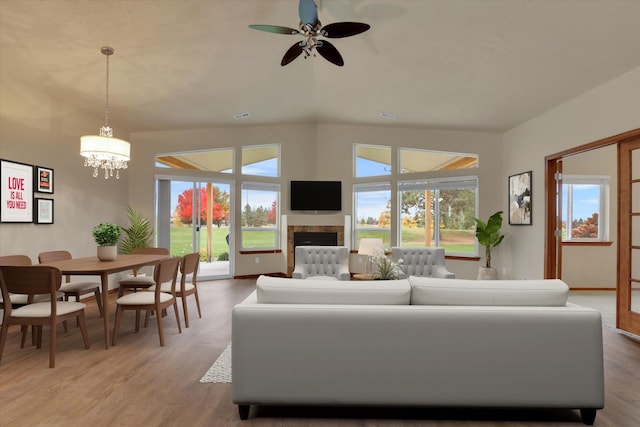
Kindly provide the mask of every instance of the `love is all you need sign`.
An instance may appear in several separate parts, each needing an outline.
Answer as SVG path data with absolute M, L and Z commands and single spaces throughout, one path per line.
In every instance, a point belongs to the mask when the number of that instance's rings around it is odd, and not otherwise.
M 1 189 L 0 222 L 10 222 L 29 223 L 33 222 L 33 166 L 26 164 L 5 160 L 0 160 L 0 177 Z

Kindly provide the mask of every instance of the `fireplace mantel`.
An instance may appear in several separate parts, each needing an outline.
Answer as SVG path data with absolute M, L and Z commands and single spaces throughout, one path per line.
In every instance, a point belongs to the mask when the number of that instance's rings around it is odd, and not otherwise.
M 294 267 L 294 244 L 293 237 L 295 232 L 333 232 L 337 233 L 337 238 L 338 246 L 346 246 L 350 247 L 351 226 L 350 222 L 352 218 L 348 215 L 283 215 L 281 224 L 286 233 L 287 248 L 286 253 L 287 276 L 291 277 Z

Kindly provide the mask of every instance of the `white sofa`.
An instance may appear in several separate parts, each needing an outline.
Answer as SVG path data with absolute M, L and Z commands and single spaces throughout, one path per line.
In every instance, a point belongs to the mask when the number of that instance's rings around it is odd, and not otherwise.
M 560 280 L 498 281 L 479 281 L 412 277 L 393 281 L 312 281 L 260 276 L 257 289 L 243 302 L 234 307 L 232 315 L 232 352 L 233 402 L 239 405 L 240 418 L 247 419 L 251 405 L 374 405 L 452 407 L 569 408 L 580 409 L 584 423 L 592 425 L 596 413 L 604 404 L 603 356 L 601 316 L 598 311 L 567 303 L 568 287 Z
M 349 269 L 349 248 L 345 246 L 296 246 L 295 251 L 295 260 L 292 278 L 296 279 L 335 280 L 350 280 L 351 277 Z

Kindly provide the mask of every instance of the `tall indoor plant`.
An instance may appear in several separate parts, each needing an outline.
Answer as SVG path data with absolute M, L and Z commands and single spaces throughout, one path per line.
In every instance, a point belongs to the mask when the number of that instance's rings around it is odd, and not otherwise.
M 503 240 L 505 235 L 499 233 L 502 225 L 502 211 L 498 211 L 489 217 L 488 221 L 486 223 L 478 218 L 474 218 L 476 225 L 476 237 L 481 245 L 485 247 L 485 267 L 480 267 L 478 275 L 478 279 L 497 279 L 497 270 L 491 266 L 491 255 L 492 249 L 499 245 Z
M 129 205 L 127 212 L 129 223 L 129 227 L 123 227 L 124 236 L 120 246 L 122 254 L 130 254 L 134 248 L 145 248 L 151 246 L 153 234 L 153 229 L 149 220 L 139 211 L 135 210 Z
M 102 261 L 112 261 L 116 259 L 117 255 L 117 244 L 120 237 L 121 231 L 118 225 L 111 223 L 101 223 L 92 229 L 92 233 L 98 246 L 97 251 L 97 257 Z

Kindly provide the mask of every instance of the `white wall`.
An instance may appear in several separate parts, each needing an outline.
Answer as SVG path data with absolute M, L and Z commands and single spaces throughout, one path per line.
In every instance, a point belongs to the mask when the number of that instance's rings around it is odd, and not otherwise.
M 533 170 L 533 226 L 506 226 L 510 237 L 506 243 L 507 253 L 511 255 L 506 260 L 512 278 L 542 278 L 544 274 L 544 240 L 545 232 L 544 187 L 545 157 L 562 151 L 640 127 L 640 67 L 629 72 L 613 80 L 543 114 L 503 134 L 502 154 L 504 167 L 503 177 L 529 170 Z M 506 195 L 506 177 L 501 190 Z
M 154 153 L 160 152 L 280 142 L 283 146 L 283 183 L 291 179 L 342 179 L 348 189 L 352 183 L 351 146 L 354 142 L 480 153 L 480 217 L 486 217 L 494 211 L 507 209 L 507 176 L 524 171 L 533 170 L 533 226 L 516 226 L 505 224 L 506 240 L 495 252 L 495 263 L 502 277 L 521 278 L 542 278 L 544 273 L 544 156 L 640 127 L 640 67 L 501 135 L 497 134 L 383 126 L 309 125 L 282 125 L 139 133 L 129 135 L 114 122 L 115 134 L 132 142 L 132 159 L 130 167 L 119 181 L 92 178 L 90 170 L 84 168 L 79 153 L 79 135 L 97 132 L 104 118 L 87 116 L 80 108 L 55 104 L 41 95 L 37 88 L 30 88 L 0 76 L 0 158 L 50 167 L 55 170 L 55 225 L 0 224 L 0 255 L 23 253 L 36 260 L 38 252 L 65 247 L 76 256 L 93 255 L 95 249 L 90 229 L 99 222 L 108 221 L 126 225 L 126 206 L 130 203 L 148 215 L 154 214 Z M 284 271 L 283 256 L 266 255 L 260 265 L 240 257 L 235 274 L 242 275 Z M 475 277 L 479 262 L 448 261 L 446 265 L 460 277 Z M 350 214 L 351 194 L 345 190 L 343 214 Z M 283 185 L 283 201 L 289 200 L 287 186 Z
M 81 134 L 96 134 L 104 118 L 87 116 L 83 111 L 63 105 L 54 105 L 35 88 L 26 87 L 15 81 L 10 82 L 2 77 L 0 86 L 0 158 L 54 169 L 54 194 L 35 193 L 36 197 L 50 198 L 54 200 L 54 225 L 0 223 L 0 255 L 26 254 L 37 264 L 37 255 L 44 251 L 65 249 L 70 251 L 74 257 L 91 256 L 96 254 L 96 246 L 91 233 L 92 228 L 100 222 L 113 222 L 124 226 L 127 222 L 126 211 L 128 187 L 128 173 L 124 173 L 120 180 L 91 177 L 93 169 L 83 167 L 83 158 L 79 153 Z M 128 138 L 127 132 L 116 129 L 117 136 Z
M 366 126 L 323 124 L 313 125 L 283 125 L 133 133 L 131 139 L 133 143 L 130 182 L 130 202 L 149 216 L 153 216 L 153 178 L 155 173 L 166 173 L 167 169 L 156 169 L 154 165 L 155 154 L 182 150 L 186 151 L 274 143 L 280 143 L 282 147 L 281 184 L 281 196 L 282 214 L 288 214 L 289 181 L 293 179 L 322 179 L 341 180 L 343 184 L 343 210 L 339 215 L 351 215 L 353 174 L 353 143 L 413 147 L 458 152 L 479 153 L 481 158 L 479 170 L 466 170 L 463 174 L 478 174 L 480 181 L 480 214 L 485 217 L 496 210 L 501 198 L 494 190 L 500 181 L 501 158 L 494 153 L 500 142 L 500 135 L 490 133 L 451 131 L 379 126 Z M 286 272 L 285 254 L 260 254 L 260 264 L 255 263 L 255 254 L 240 254 L 237 250 L 234 275 L 241 276 L 268 273 Z M 460 277 L 476 278 L 478 261 L 464 261 L 450 260 L 446 265 Z M 240 207 L 236 203 L 235 222 L 235 235 L 240 236 Z M 233 178 L 238 185 L 242 179 L 241 175 L 208 174 L 228 179 Z M 496 251 L 496 265 L 500 265 L 500 252 Z M 236 197 L 241 197 L 237 185 Z

